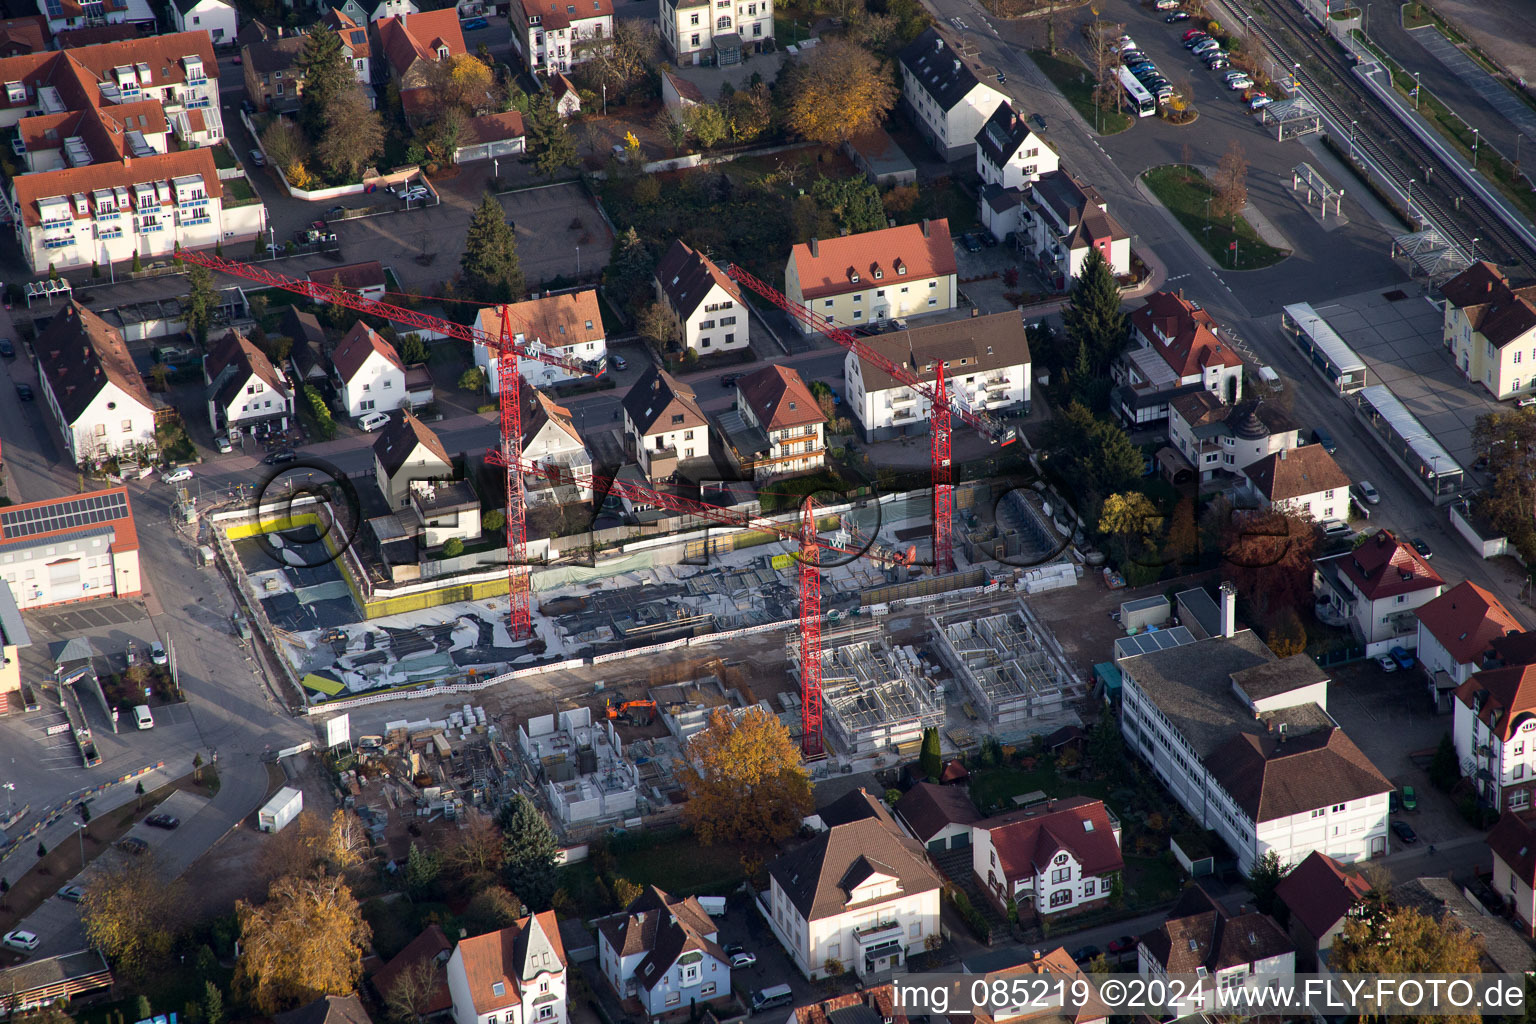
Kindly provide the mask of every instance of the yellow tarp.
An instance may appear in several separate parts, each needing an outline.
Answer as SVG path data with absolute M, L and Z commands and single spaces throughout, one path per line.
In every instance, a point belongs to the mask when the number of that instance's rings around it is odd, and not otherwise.
M 335 696 L 344 690 L 343 683 L 311 673 L 306 675 L 302 681 L 302 685 L 307 688 L 318 691 L 329 696 Z
M 781 570 L 787 569 L 794 565 L 795 560 L 791 555 L 785 554 L 773 556 L 771 560 L 772 569 Z

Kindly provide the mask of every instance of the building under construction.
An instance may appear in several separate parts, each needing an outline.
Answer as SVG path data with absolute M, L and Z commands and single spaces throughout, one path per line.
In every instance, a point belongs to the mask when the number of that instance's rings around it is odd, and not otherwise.
M 945 722 L 945 705 L 926 679 L 916 652 L 908 647 L 894 648 L 872 630 L 865 636 L 825 649 L 822 654 L 824 725 L 842 754 L 859 756 L 892 752 L 916 753 L 925 728 L 940 728 Z M 791 669 L 798 680 L 798 658 Z
M 637 813 L 640 781 L 634 764 L 625 759 L 622 744 L 611 722 L 594 723 L 589 708 L 579 708 L 534 718 L 518 731 L 519 751 L 549 801 L 550 809 L 563 825 L 632 817 Z
M 1022 601 L 1010 610 L 980 617 L 969 611 L 931 618 L 940 655 L 958 680 L 966 698 L 981 720 L 1000 728 L 1021 728 L 1031 719 L 1062 713 L 1071 679 L 1065 660 L 1051 635 L 1040 624 Z

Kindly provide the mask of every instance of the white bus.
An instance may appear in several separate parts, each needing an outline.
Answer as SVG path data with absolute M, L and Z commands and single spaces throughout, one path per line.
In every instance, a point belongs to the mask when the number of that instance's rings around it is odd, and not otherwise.
M 1141 117 L 1151 116 L 1156 113 L 1156 102 L 1153 96 L 1126 67 L 1122 66 L 1118 68 L 1119 79 L 1132 109 Z

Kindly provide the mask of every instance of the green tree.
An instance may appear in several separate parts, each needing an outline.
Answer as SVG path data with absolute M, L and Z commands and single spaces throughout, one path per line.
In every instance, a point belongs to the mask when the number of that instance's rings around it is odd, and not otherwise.
M 1536 409 L 1514 409 L 1507 411 L 1496 411 L 1477 417 L 1473 432 L 1473 449 L 1488 456 L 1488 472 L 1493 484 L 1480 492 L 1474 502 L 1474 511 L 1486 518 L 1495 529 L 1504 534 L 1529 565 L 1536 559 L 1536 517 L 1531 516 L 1531 509 L 1536 506 Z
M 190 265 L 188 276 L 189 292 L 185 309 L 185 319 L 189 329 L 200 346 L 206 345 L 208 333 L 218 306 L 218 294 L 215 288 L 211 272 L 205 266 Z
M 1090 250 L 1084 261 L 1068 303 L 1062 314 L 1067 340 L 1074 351 L 1084 347 L 1088 353 L 1091 373 L 1098 377 L 1107 377 L 1113 361 L 1129 340 L 1129 319 L 1121 310 L 1121 297 L 1111 269 L 1096 248 Z
M 942 772 L 942 753 L 940 736 L 937 728 L 931 727 L 924 729 L 920 757 L 920 767 L 929 781 L 937 782 Z
M 349 184 L 360 180 L 362 169 L 383 152 L 385 137 L 384 123 L 378 112 L 372 109 L 363 91 L 355 86 L 338 92 L 327 101 L 315 151 L 319 162 L 333 178 Z
M 526 912 L 519 899 L 504 886 L 492 885 L 479 890 L 471 899 L 461 920 L 471 936 L 483 934 L 510 926 L 523 916 Z
M 429 351 L 426 344 L 419 334 L 411 333 L 404 336 L 397 347 L 398 352 L 406 364 L 416 364 L 428 362 L 429 357 Z
M 515 301 L 523 296 L 526 287 L 518 256 L 515 232 L 507 222 L 504 211 L 495 197 L 487 193 L 469 222 L 464 249 L 460 262 L 464 293 L 482 302 L 503 303 Z
M 446 558 L 456 558 L 463 554 L 464 546 L 462 539 L 455 537 L 451 537 L 443 544 L 443 553 Z
M 1072 482 L 1072 490 L 1083 498 L 1078 510 L 1088 522 L 1096 522 L 1102 502 L 1109 495 L 1129 489 L 1142 475 L 1145 457 L 1117 424 L 1094 416 L 1082 403 L 1073 400 L 1045 433 L 1046 448 L 1058 479 Z
M 497 820 L 503 831 L 505 856 L 503 874 L 506 884 L 534 911 L 547 910 L 556 888 L 556 858 L 558 842 L 551 828 L 537 808 L 526 796 L 519 794 L 499 812 Z
M 529 112 L 525 116 L 525 136 L 530 160 L 539 173 L 550 178 L 567 169 L 576 167 L 580 161 L 568 122 L 560 116 L 551 96 L 546 93 L 530 102 Z
M 786 68 L 783 77 L 787 87 L 786 123 L 794 132 L 811 141 L 836 145 L 879 126 L 895 103 L 898 93 L 890 73 L 882 60 L 850 39 L 822 39 L 809 56 L 793 62 Z
M 604 272 L 604 282 L 610 296 L 626 313 L 633 315 L 638 308 L 653 297 L 653 276 L 657 260 L 656 256 L 632 225 L 631 226 L 616 235 L 610 254 L 610 260 Z
M 428 894 L 437 881 L 441 871 L 441 856 L 433 850 L 423 848 L 413 842 L 409 849 L 405 875 L 406 887 L 413 897 L 420 898 Z
M 477 366 L 470 368 L 463 372 L 457 382 L 457 386 L 463 390 L 474 392 L 482 392 L 486 388 L 487 380 L 485 372 L 483 368 Z
M 878 188 L 862 176 L 837 179 L 819 177 L 812 185 L 811 194 L 821 206 L 832 212 L 837 219 L 839 226 L 850 234 L 878 230 L 886 225 L 885 213 Z
M 309 32 L 295 65 L 305 81 L 300 100 L 300 122 L 311 139 L 320 139 L 325 132 L 333 101 L 348 92 L 356 92 L 357 83 L 340 36 L 321 22 Z
M 40 841 L 36 850 L 36 857 L 40 860 L 47 856 L 48 851 L 44 843 Z
M 688 109 L 686 113 L 687 128 L 703 149 L 710 150 L 729 135 L 729 122 L 719 105 L 706 103 L 699 103 Z
M 1342 934 L 1336 938 L 1328 961 L 1333 973 L 1399 973 L 1412 974 L 1477 973 L 1479 969 L 1479 943 L 1466 927 L 1449 915 L 1441 922 L 1411 907 L 1389 908 L 1347 918 Z M 1414 1017 L 1421 1022 L 1454 1021 L 1452 1017 Z
M 1161 529 L 1161 518 L 1152 502 L 1143 494 L 1137 491 L 1112 494 L 1104 501 L 1099 519 L 1098 528 L 1100 532 L 1114 538 L 1125 551 L 1139 550 L 1142 544 Z
M 136 998 L 135 1007 L 135 1011 L 140 1021 L 147 1020 L 153 1016 L 153 1012 L 151 1003 L 148 997 L 141 993 Z
M 1275 907 L 1277 886 L 1287 873 L 1274 850 L 1269 850 L 1257 860 L 1248 875 L 1249 888 L 1254 897 L 1257 909 L 1263 914 L 1272 914 Z
M 482 530 L 494 533 L 498 532 L 504 528 L 506 521 L 504 510 L 499 509 L 492 509 L 482 513 Z
M 222 991 L 212 979 L 205 981 L 204 991 L 200 1006 L 204 1024 L 223 1024 L 225 1016 Z
M 1443 791 L 1448 792 L 1452 790 L 1461 777 L 1460 767 L 1453 741 L 1448 733 L 1443 734 L 1430 764 L 1428 771 L 1431 783 Z
M 142 781 L 138 781 L 135 788 L 136 802 L 136 808 L 141 809 L 142 807 L 142 800 L 145 794 L 145 790 Z

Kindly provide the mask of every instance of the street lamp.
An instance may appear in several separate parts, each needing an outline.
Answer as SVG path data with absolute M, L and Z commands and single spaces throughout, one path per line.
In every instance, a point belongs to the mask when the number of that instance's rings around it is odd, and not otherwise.
M 12 782 L 7 782 L 3 784 L 8 794 L 8 804 L 9 806 L 8 815 L 14 815 L 14 798 L 15 784 Z
M 1478 262 L 1476 245 L 1480 239 L 1479 237 L 1473 237 L 1471 244 L 1471 261 L 1474 263 Z
M 1474 169 L 1477 165 L 1478 152 L 1480 140 L 1480 129 L 1474 128 L 1473 162 L 1472 165 Z
M 1420 82 L 1421 73 L 1417 71 L 1413 73 L 1415 80 L 1414 94 L 1415 104 L 1415 111 L 1419 110 Z
M 1409 178 L 1407 193 L 1408 213 L 1410 221 L 1413 215 L 1412 204 L 1412 190 L 1417 179 Z
M 1296 91 L 1299 72 L 1301 67 L 1300 63 L 1295 63 L 1293 66 L 1291 76 L 1291 90 L 1292 94 Z
M 1350 154 L 1352 160 L 1355 156 L 1354 148 L 1355 138 L 1355 133 L 1358 122 L 1353 119 L 1350 124 Z
M 85 823 L 78 821 L 73 822 L 79 841 L 80 856 L 82 869 L 85 864 L 83 841 L 84 832 L 87 827 Z

